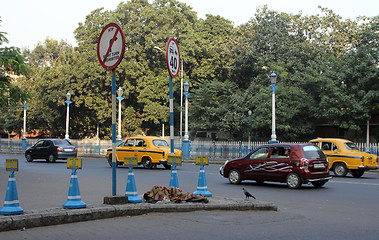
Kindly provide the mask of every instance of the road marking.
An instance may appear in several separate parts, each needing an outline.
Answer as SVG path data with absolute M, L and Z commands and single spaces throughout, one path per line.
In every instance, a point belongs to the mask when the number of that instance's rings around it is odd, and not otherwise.
M 379 186 L 379 183 L 369 183 L 355 182 L 339 181 L 335 181 L 331 180 L 333 181 L 328 181 L 334 183 L 350 184 L 364 185 Z

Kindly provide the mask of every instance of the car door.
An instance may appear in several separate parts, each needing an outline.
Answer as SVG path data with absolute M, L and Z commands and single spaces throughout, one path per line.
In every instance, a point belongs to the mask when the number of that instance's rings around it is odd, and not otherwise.
M 117 150 L 117 161 L 120 162 L 124 162 L 124 158 L 126 157 L 130 157 L 134 156 L 134 139 L 127 139 L 125 143 L 122 147 L 118 147 Z
M 31 152 L 32 158 L 39 159 L 43 158 L 42 157 L 42 152 L 43 148 L 44 140 L 41 140 L 37 142 L 34 146 Z
M 138 161 L 141 162 L 141 161 L 144 155 L 145 156 L 147 148 L 147 144 L 146 144 L 145 140 L 141 139 L 136 139 L 135 141 L 134 152 L 134 156 L 136 156 L 138 157 Z
M 274 148 L 273 146 L 271 153 L 268 158 L 266 162 L 265 169 L 266 176 L 269 180 L 276 181 L 280 181 L 285 179 L 289 171 L 290 172 L 292 168 L 292 167 L 290 163 L 292 154 L 291 155 L 292 151 L 290 146 L 275 146 Z
M 338 149 L 337 145 L 331 142 L 326 141 L 322 141 L 324 142 L 321 142 L 321 146 L 320 147 L 321 149 L 328 159 L 331 167 L 332 166 L 334 162 L 340 160 L 338 159 L 343 157 L 341 156 L 339 156 L 338 153 Z
M 50 154 L 55 154 L 54 151 L 54 146 L 50 140 L 45 140 L 43 144 L 43 146 L 41 152 L 42 158 L 46 159 L 48 158 Z
M 265 171 L 264 171 L 267 160 L 268 155 L 270 151 L 270 147 L 260 147 L 252 152 L 252 153 L 248 154 L 243 162 L 241 168 L 245 179 L 256 180 L 264 180 L 265 175 L 266 175 Z

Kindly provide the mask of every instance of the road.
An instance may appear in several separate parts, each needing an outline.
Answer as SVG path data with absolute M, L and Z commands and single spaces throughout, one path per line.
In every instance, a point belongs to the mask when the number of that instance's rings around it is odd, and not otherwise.
M 142 216 L 126 217 L 46 227 L 28 229 L 24 231 L 0 232 L 0 239 L 117 239 L 129 237 L 140 239 L 249 239 L 362 239 L 377 239 L 379 235 L 379 173 L 366 173 L 362 178 L 334 178 L 322 188 L 316 189 L 309 184 L 298 190 L 289 190 L 285 184 L 269 183 L 258 185 L 254 182 L 244 182 L 238 186 L 229 184 L 227 179 L 221 177 L 218 172 L 219 166 L 210 165 L 205 167 L 208 189 L 216 196 L 243 198 L 242 186 L 251 192 L 257 199 L 277 204 L 280 212 L 255 212 L 221 211 L 181 213 L 155 213 Z M 22 155 L 0 154 L 0 201 L 4 200 L 8 178 L 5 168 L 5 158 L 19 158 L 20 170 L 16 174 L 16 180 L 21 207 L 26 211 L 30 210 L 59 207 L 67 200 L 68 189 L 70 178 L 70 170 L 66 169 L 66 162 L 51 164 L 41 161 L 27 163 Z M 104 159 L 91 159 L 83 158 L 83 169 L 77 171 L 82 199 L 89 205 L 101 203 L 105 195 L 111 195 L 111 169 Z M 138 193 L 141 195 L 155 185 L 169 186 L 170 171 L 162 168 L 148 170 L 140 168 L 134 170 Z M 184 164 L 178 171 L 179 185 L 184 192 L 192 192 L 196 190 L 199 171 L 199 167 L 192 164 Z M 125 191 L 128 169 L 117 168 L 117 195 L 123 195 Z

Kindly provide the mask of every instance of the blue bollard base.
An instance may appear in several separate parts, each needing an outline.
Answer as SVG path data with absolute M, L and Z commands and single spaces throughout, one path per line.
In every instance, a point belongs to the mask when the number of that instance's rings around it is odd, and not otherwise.
M 200 195 L 200 194 L 205 196 L 208 197 L 212 197 L 212 193 L 211 193 L 208 191 L 196 191 L 192 194 L 196 195 Z
M 3 207 L 0 211 L 0 215 L 16 215 L 23 214 L 24 212 L 24 210 L 20 207 Z
M 84 202 L 80 200 L 81 201 L 76 201 L 68 200 L 63 206 L 63 208 L 67 209 L 71 209 L 86 208 L 87 206 L 85 202 L 84 204 Z
M 137 196 L 134 196 L 124 195 L 128 197 L 128 203 L 141 203 L 142 201 L 142 199 L 141 198 Z

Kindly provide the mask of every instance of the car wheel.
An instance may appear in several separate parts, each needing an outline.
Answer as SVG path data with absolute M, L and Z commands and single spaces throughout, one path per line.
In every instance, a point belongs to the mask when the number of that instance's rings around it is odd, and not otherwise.
M 228 180 L 229 178 L 229 182 L 233 184 L 240 184 L 241 180 L 241 175 L 239 171 L 235 169 L 231 169 L 233 170 L 230 170 Z
M 27 162 L 32 162 L 33 160 L 32 156 L 30 155 L 32 154 L 27 154 L 26 157 Z
M 52 163 L 54 163 L 56 161 L 56 157 L 52 154 L 51 153 L 48 157 L 47 162 Z
M 109 155 L 107 160 L 111 168 L 112 166 L 112 154 Z
M 316 188 L 320 188 L 327 182 L 325 181 L 314 181 L 316 182 L 311 182 L 312 185 Z
M 357 178 L 362 176 L 364 173 L 364 171 L 362 170 L 352 170 L 350 171 L 352 175 L 352 176 Z
M 288 187 L 288 188 L 293 189 L 295 189 L 300 188 L 302 183 L 299 175 L 295 173 L 294 174 L 293 172 L 288 174 L 286 179 L 286 183 Z
M 111 168 L 112 166 L 112 154 L 110 154 L 107 160 L 108 160 L 108 164 L 109 164 Z M 116 168 L 118 165 L 122 165 L 117 161 L 117 157 L 116 159 Z
M 145 157 L 144 159 L 143 157 L 142 163 L 144 168 L 148 169 L 152 168 L 153 164 L 150 158 Z
M 347 168 L 345 164 L 343 163 L 336 163 L 334 167 L 333 173 L 334 171 L 335 176 L 339 177 L 343 177 L 346 176 L 347 172 Z

